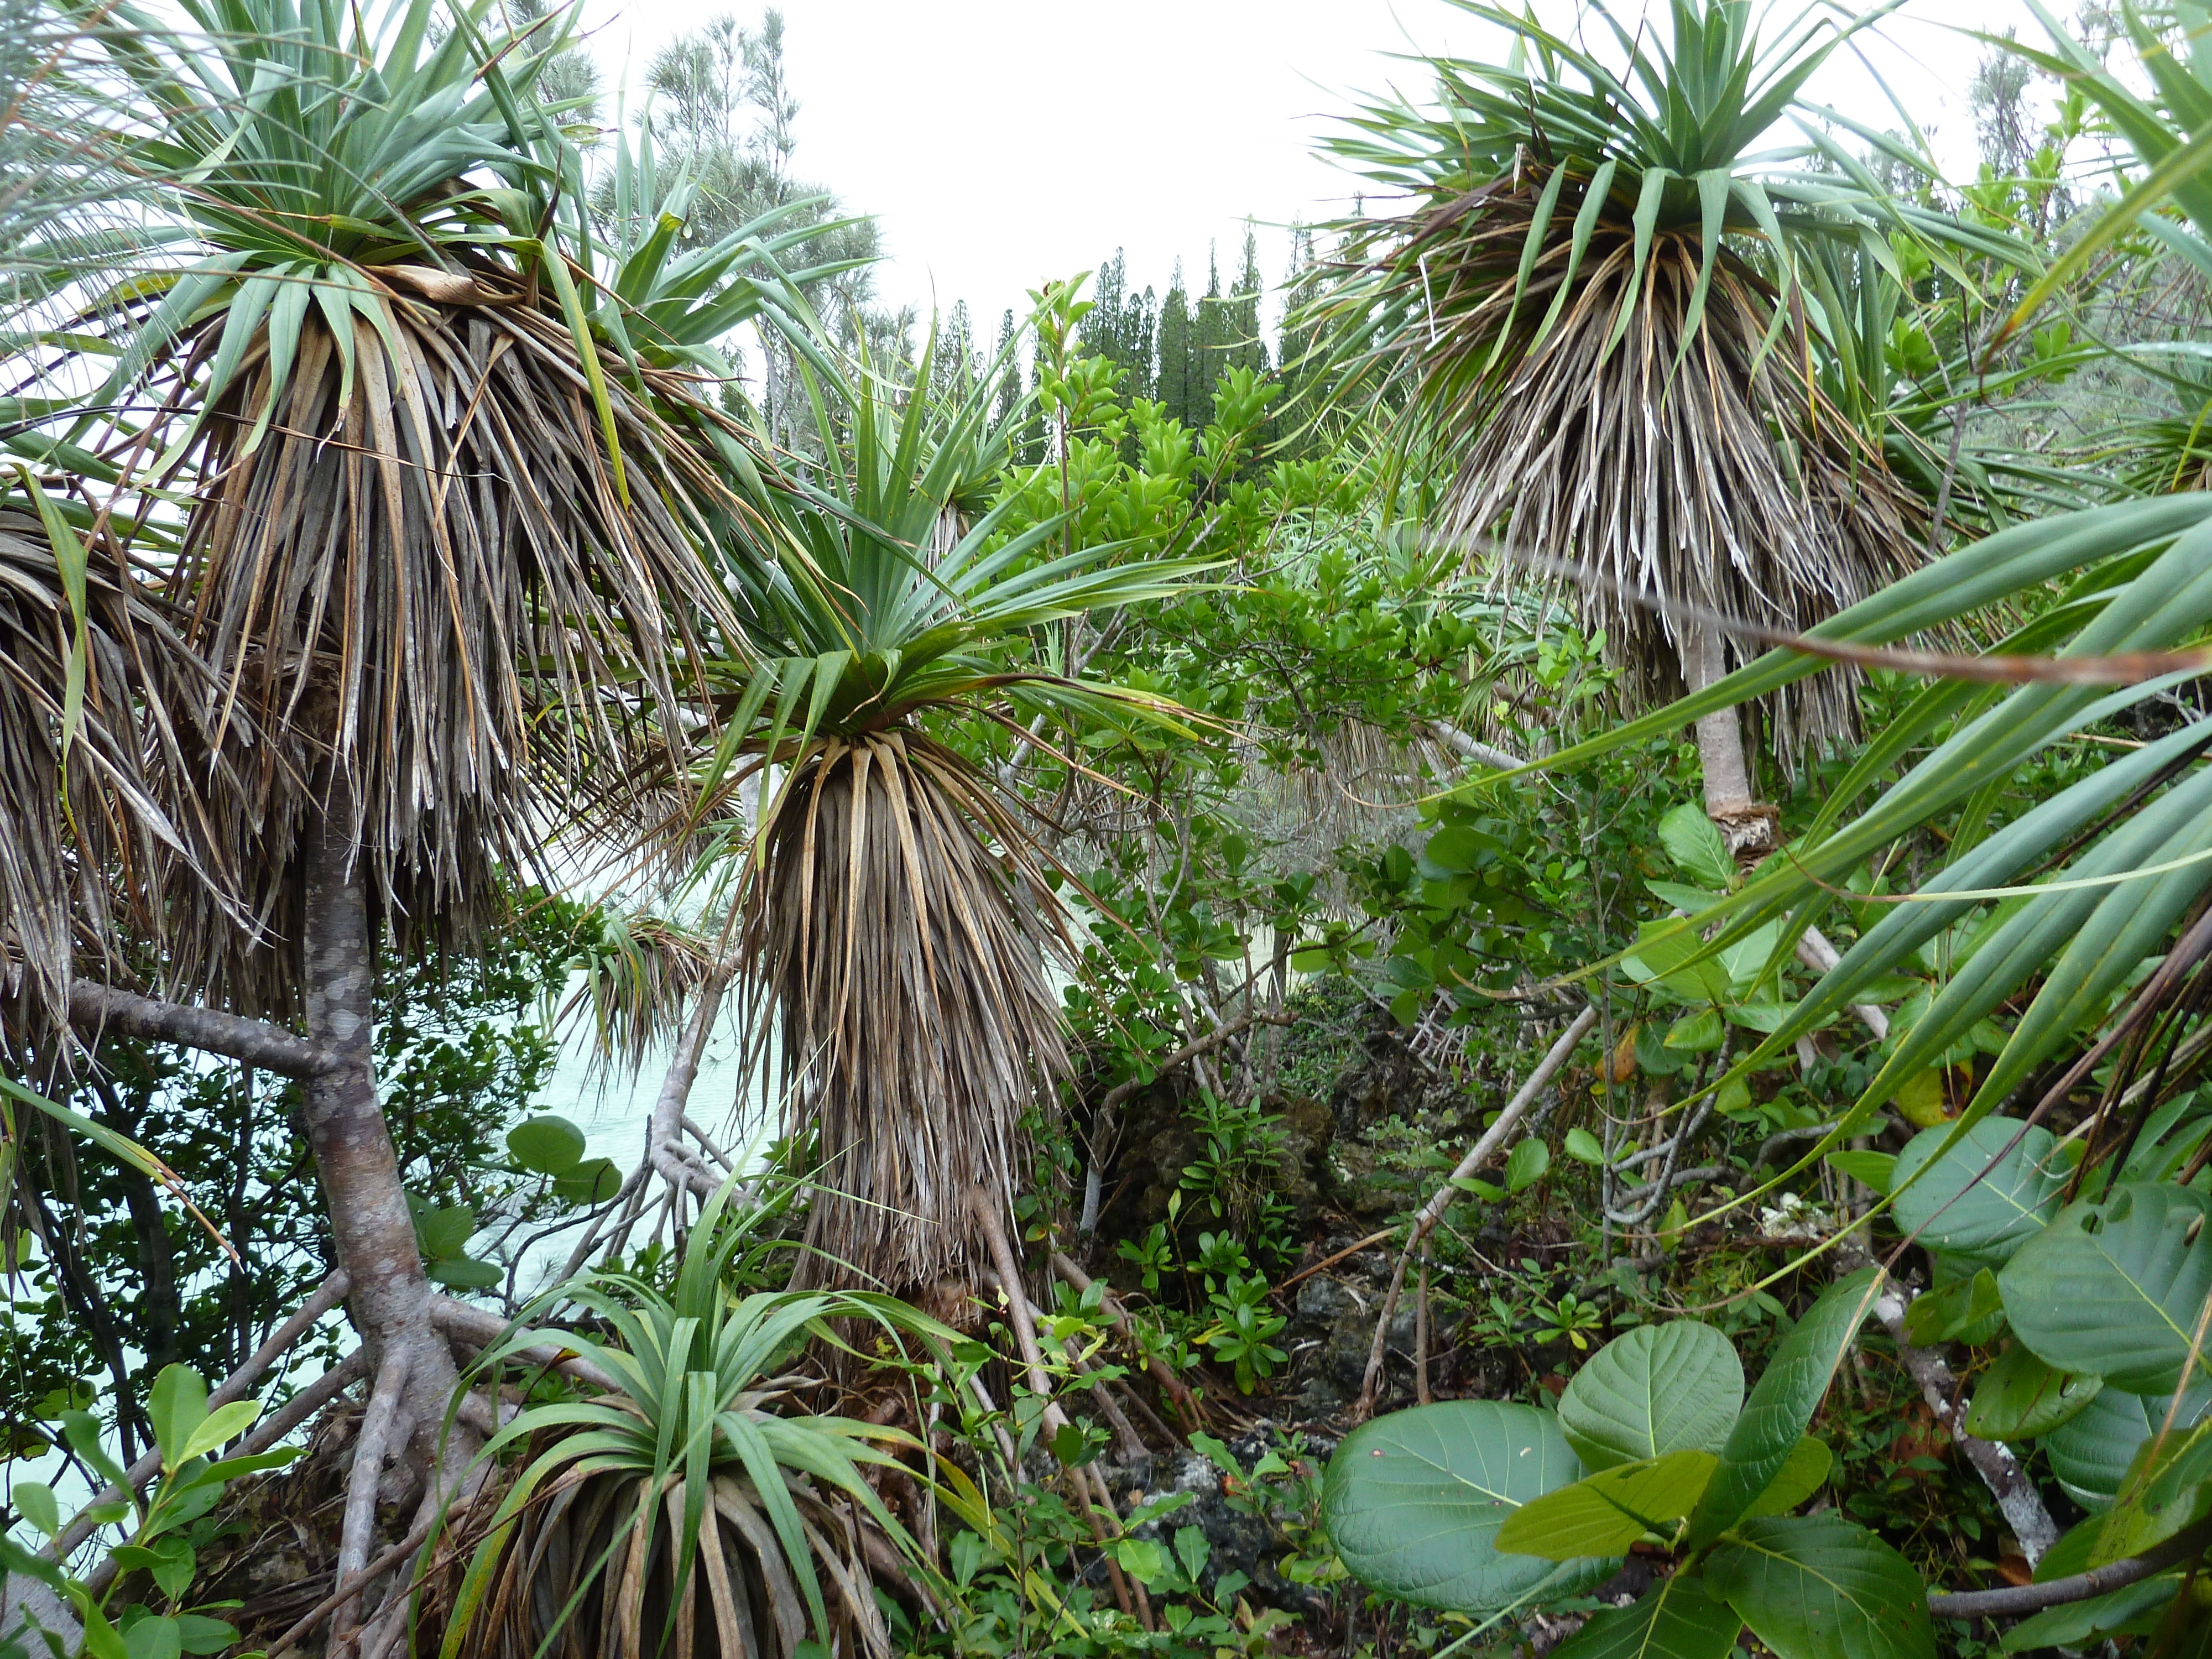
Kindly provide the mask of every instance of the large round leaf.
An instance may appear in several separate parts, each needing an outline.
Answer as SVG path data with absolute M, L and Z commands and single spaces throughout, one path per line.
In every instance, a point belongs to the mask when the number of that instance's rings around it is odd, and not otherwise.
M 1587 1468 L 1595 1470 L 1687 1449 L 1720 1452 L 1741 1407 L 1745 1386 L 1741 1365 L 1727 1338 L 1712 1328 L 1690 1320 L 1637 1328 L 1607 1345 L 1580 1370 L 1559 1399 L 1558 1416 L 1569 1443 Z
M 1960 1133 L 1948 1122 L 1922 1131 L 1898 1156 L 1891 1182 L 1897 1223 L 1930 1249 L 1984 1265 L 2000 1266 L 2057 1213 L 2068 1171 L 2058 1165 L 2056 1139 L 2047 1130 L 2008 1118 L 1990 1115 Z M 1959 1138 L 1948 1150 L 1941 1150 L 1955 1132 Z
M 1344 1439 L 1329 1463 L 1323 1495 L 1328 1533 L 1348 1571 L 1370 1587 L 1419 1606 L 1474 1613 L 1508 1605 L 1567 1569 L 1539 1558 L 1500 1554 L 1492 1545 L 1500 1525 L 1522 1505 L 1578 1479 L 1583 1473 L 1552 1413 L 1532 1407 L 1490 1401 L 1455 1401 L 1411 1409 L 1369 1422 Z
M 1872 1534 L 1831 1513 L 1799 1518 L 1776 1517 L 1747 1520 L 1708 1559 L 1705 1576 L 1709 1591 L 1725 1601 L 1779 1659 L 1935 1659 L 1935 1641 L 1921 1577 L 1898 1552 Z
M 517 1166 L 537 1174 L 558 1176 L 578 1164 L 586 1150 L 586 1139 L 581 1129 L 565 1117 L 543 1114 L 526 1120 L 508 1133 L 506 1144 Z
M 2203 1222 L 2212 1200 L 2175 1185 L 2128 1182 L 2103 1203 L 2076 1203 L 2018 1251 L 1999 1276 L 2005 1309 L 2016 1335 L 2041 1359 L 2060 1371 L 2101 1375 L 2110 1389 L 2153 1394 L 2172 1391 L 2189 1360 L 2191 1336 L 2212 1281 L 2212 1239 L 2204 1236 Z
M 2080 1411 L 2039 1441 L 2054 1476 L 2069 1497 L 2088 1510 L 2104 1510 L 2112 1504 L 2136 1449 L 2152 1430 L 2148 1414 L 2154 1405 L 2142 1396 L 2107 1389 L 2094 1397 Z
M 603 1157 L 580 1162 L 555 1177 L 552 1185 L 553 1194 L 565 1202 L 580 1205 L 603 1204 L 614 1197 L 622 1186 L 621 1172 L 611 1159 Z

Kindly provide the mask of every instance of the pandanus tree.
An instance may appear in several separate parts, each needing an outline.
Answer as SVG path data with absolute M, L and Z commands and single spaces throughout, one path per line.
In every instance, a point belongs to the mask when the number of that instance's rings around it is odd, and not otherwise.
M 137 500 L 136 559 L 157 567 L 159 614 L 202 675 L 169 695 L 176 742 L 144 751 L 185 836 L 167 849 L 159 954 L 78 979 L 70 995 L 76 1017 L 240 1055 L 298 1078 L 348 1306 L 376 1379 L 339 1559 L 342 1576 L 364 1561 L 374 1524 L 378 1437 L 414 1473 L 458 1472 L 472 1442 L 465 1417 L 440 1449 L 456 1380 L 380 1103 L 369 1041 L 379 949 L 441 946 L 497 921 L 507 881 L 540 872 L 550 836 L 624 833 L 665 816 L 661 792 L 685 766 L 684 712 L 710 714 L 706 665 L 739 649 L 740 624 L 706 544 L 732 567 L 767 526 L 744 429 L 720 410 L 698 366 L 700 342 L 738 324 L 783 277 L 757 228 L 682 253 L 680 207 L 610 258 L 592 241 L 578 161 L 532 77 L 563 42 L 556 27 L 487 40 L 488 3 L 443 13 L 425 0 L 359 9 L 318 0 L 185 0 L 184 25 L 120 4 L 85 5 L 77 21 L 132 96 L 130 161 L 154 176 L 173 258 L 94 295 L 46 348 L 51 383 L 65 386 L 88 337 L 103 342 L 111 370 L 58 441 L 120 457 L 114 500 Z M 107 696 L 137 690 L 94 651 Z
M 1553 34 L 1529 15 L 1460 0 L 1516 43 L 1507 65 L 1438 59 L 1433 101 L 1370 107 L 1332 145 L 1339 158 L 1407 205 L 1394 215 L 1346 221 L 1339 280 L 1314 310 L 1333 335 L 1340 374 L 1402 412 L 1402 440 L 1448 477 L 1439 532 L 1574 574 L 1588 615 L 1645 699 L 1718 679 L 1755 642 L 1727 638 L 1713 615 L 1796 632 L 1864 596 L 1919 562 L 1927 532 L 1923 509 L 1885 464 L 1880 434 L 1837 408 L 1814 368 L 1838 368 L 1832 285 L 1803 280 L 1810 252 L 1838 241 L 1890 266 L 1889 234 L 1907 236 L 1942 258 L 1966 233 L 1934 213 L 1893 200 L 1828 142 L 1829 173 L 1751 153 L 1845 35 L 1819 18 L 1763 46 L 1748 0 L 1672 0 L 1668 47 L 1593 3 L 1583 23 L 1618 45 L 1613 58 Z M 1771 842 L 1733 709 L 1699 725 L 1709 810 L 1740 848 Z M 1770 705 L 1784 753 L 1850 731 L 1855 699 L 1846 678 L 1782 690 Z
M 1058 671 L 1034 636 L 1072 616 L 1146 603 L 1176 592 L 1196 567 L 1187 562 L 1120 559 L 1114 545 L 1077 545 L 1060 519 L 1012 531 L 1012 498 L 966 523 L 959 513 L 1004 459 L 1006 433 L 991 416 L 995 374 L 941 401 L 932 393 L 927 351 L 902 404 L 872 375 L 806 376 L 817 431 L 835 436 L 803 487 L 778 497 L 778 524 L 798 556 L 734 567 L 747 665 L 730 683 L 718 751 L 702 781 L 707 793 L 763 800 L 744 856 L 739 959 L 756 1070 L 771 1069 L 796 1128 L 815 1137 L 816 1180 L 802 1282 L 861 1282 L 953 1310 L 1001 1247 L 1012 1197 L 1030 1168 L 1023 1116 L 1050 1107 L 1066 1054 L 1045 957 L 1061 937 L 1061 912 L 1023 811 L 956 744 L 950 723 L 1025 729 L 1172 719 L 1152 700 Z

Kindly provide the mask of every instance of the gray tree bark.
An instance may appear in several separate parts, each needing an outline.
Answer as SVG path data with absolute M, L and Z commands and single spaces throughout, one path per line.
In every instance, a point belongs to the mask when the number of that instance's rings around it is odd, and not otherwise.
M 306 884 L 303 927 L 308 1042 L 328 1056 L 325 1066 L 306 1084 L 306 1114 L 340 1267 L 349 1277 L 348 1308 L 375 1375 L 404 1376 L 398 1414 L 408 1423 L 406 1439 L 392 1449 L 408 1468 L 444 1485 L 458 1476 L 477 1443 L 465 1425 L 445 1422 L 458 1376 L 450 1350 L 431 1318 L 434 1294 L 424 1270 L 389 1128 L 380 1108 L 372 1044 L 374 956 L 361 865 L 343 827 L 352 821 L 343 779 L 333 784 L 327 809 L 310 829 L 305 843 Z

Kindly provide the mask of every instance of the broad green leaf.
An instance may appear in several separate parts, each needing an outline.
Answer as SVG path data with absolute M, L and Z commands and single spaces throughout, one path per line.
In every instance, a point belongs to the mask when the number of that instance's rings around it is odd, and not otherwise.
M 1684 1449 L 1650 1461 L 1616 1466 L 1528 1502 L 1504 1520 L 1493 1541 L 1500 1553 L 1534 1555 L 1556 1561 L 1620 1556 L 1649 1534 L 1666 1542 L 1703 1493 L 1717 1461 L 1710 1451 Z
M 200 1614 L 183 1613 L 175 1616 L 182 1652 L 192 1655 L 218 1655 L 230 1651 L 237 1644 L 239 1633 L 234 1626 L 224 1620 Z
M 1149 1585 L 1158 1581 L 1164 1573 L 1166 1560 L 1164 1553 L 1157 1542 L 1134 1536 L 1125 1536 L 1113 1541 L 1115 1557 L 1121 1568 Z
M 1872 1267 L 1857 1270 L 1826 1290 L 1778 1345 L 1722 1449 L 1720 1465 L 1695 1515 L 1686 1541 L 1692 1546 L 1709 1542 L 1743 1517 L 1788 1463 L 1828 1387 L 1835 1369 L 1879 1293 L 1883 1279 Z
M 2048 1364 L 2060 1370 L 2101 1374 L 2109 1389 L 2152 1394 L 2172 1392 L 2190 1358 L 2191 1338 L 2212 1282 L 2212 1239 L 2202 1236 L 2212 1200 L 2172 1185 L 2124 1182 L 2106 1201 L 2070 1205 L 2045 1231 L 2021 1246 L 1999 1276 L 2007 1314 L 2019 1339 Z
M 1551 1582 L 1571 1583 L 1576 1572 L 1538 1558 L 1499 1554 L 1493 1544 L 1499 1527 L 1520 1506 L 1571 1482 L 1582 1474 L 1552 1413 L 1533 1407 L 1489 1401 L 1454 1401 L 1407 1410 L 1374 1420 L 1347 1436 L 1328 1463 L 1322 1503 L 1330 1535 L 1348 1571 L 1376 1589 L 1421 1607 L 1472 1613 L 1504 1607 Z
M 1917 1347 L 1936 1346 L 1958 1340 L 1978 1340 L 1967 1334 L 2002 1314 L 2002 1304 L 1994 1273 L 1983 1267 L 1915 1297 L 1907 1310 L 1905 1322 L 1909 1340 Z
M 179 1464 L 210 1454 L 243 1432 L 257 1420 L 262 1412 L 259 1401 L 252 1399 L 229 1402 L 205 1416 L 187 1437 L 177 1461 Z
M 426 1274 L 433 1281 L 452 1289 L 471 1290 L 489 1289 L 501 1284 L 504 1278 L 504 1271 L 495 1264 L 465 1256 L 452 1256 L 433 1261 L 426 1269 Z
M 1730 980 L 1725 969 L 1710 957 L 1693 962 L 1690 959 L 1705 949 L 1705 942 L 1685 924 L 1668 921 L 1640 924 L 1637 945 L 1622 959 L 1622 968 L 1632 978 L 1643 983 L 1655 983 L 1678 1000 L 1689 1002 L 1723 1003 L 1730 994 Z
M 1569 1130 L 1563 1139 L 1563 1150 L 1569 1156 L 1590 1165 L 1602 1165 L 1606 1161 L 1602 1144 L 1588 1130 L 1578 1126 Z
M 2103 1378 L 2092 1374 L 2064 1374 L 2049 1366 L 2022 1342 L 2014 1340 L 1978 1380 L 1963 1425 L 1968 1433 L 1982 1439 L 2008 1442 L 2030 1440 L 2048 1434 L 2085 1408 L 2104 1387 Z
M 622 1184 L 622 1174 L 611 1159 L 601 1158 L 585 1160 L 555 1177 L 552 1188 L 554 1194 L 567 1203 L 584 1205 L 604 1204 L 615 1197 Z
M 1928 1249 L 1998 1267 L 2057 1214 L 2069 1171 L 2052 1134 L 2041 1127 L 1993 1115 L 1960 1130 L 1945 1124 L 1923 1130 L 1898 1154 L 1891 1184 L 1897 1224 Z
M 2067 1494 L 2086 1510 L 2100 1512 L 2111 1507 L 2124 1486 L 2129 1469 L 2143 1443 L 2164 1420 L 2166 1401 L 2106 1387 L 2077 1413 L 2041 1438 L 2039 1443 L 2053 1474 Z M 2212 1389 L 2198 1388 L 2185 1403 L 2179 1423 L 2192 1429 L 2212 1401 Z
M 1559 1401 L 1558 1417 L 1568 1443 L 1586 1467 L 1595 1470 L 1690 1449 L 1719 1453 L 1741 1407 L 1745 1383 L 1741 1364 L 1725 1335 L 1694 1320 L 1637 1327 L 1602 1347 L 1573 1377 Z
M 511 1157 L 520 1167 L 538 1174 L 557 1176 L 576 1165 L 584 1155 L 587 1144 L 583 1132 L 568 1119 L 553 1115 L 541 1115 L 526 1120 L 508 1133 L 506 1142 Z
M 1725 1036 L 1722 1016 L 1717 1010 L 1705 1009 L 1684 1016 L 1674 1023 L 1663 1038 L 1663 1045 L 1669 1049 L 1691 1053 L 1710 1052 L 1720 1047 Z
M 2140 1621 L 2147 1622 L 2165 1611 L 2182 1585 L 2179 1573 L 2158 1576 L 2089 1600 L 2050 1607 L 2025 1620 L 2005 1632 L 2001 1645 L 2006 1652 L 2039 1652 L 2055 1649 L 2086 1650 L 2134 1625 L 2142 1634 Z
M 1843 1150 L 1828 1153 L 1826 1161 L 1839 1174 L 1859 1182 L 1877 1194 L 1885 1196 L 1889 1193 L 1893 1180 L 1896 1155 L 1869 1151 Z
M 207 1416 L 207 1388 L 204 1379 L 190 1366 L 174 1363 L 162 1369 L 148 1394 L 147 1415 L 162 1457 L 163 1468 L 173 1470 L 179 1467 L 192 1455 L 184 1449 Z
M 63 1528 L 57 1500 L 50 1485 L 33 1480 L 14 1482 L 10 1491 L 10 1498 L 15 1509 L 43 1535 L 48 1538 L 58 1536 Z
M 1674 807 L 1659 820 L 1658 835 L 1663 847 L 1680 871 L 1703 888 L 1725 890 L 1735 881 L 1736 867 L 1721 831 L 1699 805 L 1686 802 Z
M 2135 1454 L 2092 1552 L 2091 1565 L 2100 1566 L 2144 1553 L 2212 1512 L 2212 1422 L 2198 1422 L 2191 1428 L 2184 1421 L 2191 1403 L 2144 1398 L 2149 1433 Z M 2171 1429 L 2166 1424 L 2169 1409 L 2176 1419 Z
M 474 1212 L 468 1206 L 448 1206 L 428 1210 L 418 1218 L 417 1228 L 424 1255 L 434 1260 L 459 1256 L 477 1229 Z
M 1902 1555 L 1874 1534 L 1831 1513 L 1811 1516 L 1761 1518 L 1745 1522 L 1707 1558 L 1705 1573 L 1708 1589 L 1726 1601 L 1778 1659 L 1934 1659 L 1936 1646 L 1923 1582 Z
M 1833 1463 L 1832 1455 L 1826 1443 L 1808 1436 L 1802 1438 L 1778 1474 L 1747 1512 L 1747 1518 L 1790 1514 L 1826 1485 Z
M 1701 1582 L 1676 1574 L 1660 1580 L 1638 1601 L 1623 1608 L 1601 1608 L 1568 1641 L 1553 1650 L 1553 1659 L 1729 1659 L 1742 1622 L 1733 1612 L 1707 1595 Z
M 1530 1136 L 1516 1145 L 1508 1158 L 1505 1169 L 1506 1184 L 1509 1192 L 1516 1194 L 1524 1190 L 1543 1176 L 1549 1169 L 1550 1155 L 1547 1143 L 1539 1137 Z
M 182 1628 L 174 1618 L 150 1615 L 137 1620 L 123 1632 L 125 1649 L 129 1659 L 179 1659 L 182 1652 Z

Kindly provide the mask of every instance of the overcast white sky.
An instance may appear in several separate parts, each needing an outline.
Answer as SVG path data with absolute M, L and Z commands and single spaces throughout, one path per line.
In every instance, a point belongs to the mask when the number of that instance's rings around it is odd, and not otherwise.
M 1004 307 L 1023 307 L 1024 289 L 1091 267 L 1125 246 L 1133 284 L 1165 289 L 1176 258 L 1202 289 L 1209 240 L 1218 240 L 1227 282 L 1248 215 L 1260 222 L 1261 270 L 1272 283 L 1283 274 L 1288 222 L 1326 217 L 1346 206 L 1353 185 L 1314 151 L 1314 140 L 1364 92 L 1423 85 L 1421 70 L 1391 54 L 1478 51 L 1492 35 L 1447 0 L 789 0 L 786 10 L 790 77 L 801 104 L 794 169 L 880 217 L 891 263 L 878 276 L 884 298 L 943 310 L 964 297 L 988 334 Z M 1965 92 L 1983 48 L 1955 30 L 2019 26 L 2023 40 L 2041 38 L 2021 0 L 1911 0 L 1872 51 L 1915 119 L 1933 130 L 1948 167 L 1970 163 L 1973 143 Z M 754 22 L 759 0 L 726 8 L 715 0 L 586 0 L 596 52 L 612 73 L 641 66 L 656 44 L 725 9 Z M 1838 58 L 1816 83 L 1822 97 L 1877 127 L 1898 124 L 1863 68 Z M 1562 24 L 1572 15 L 1564 0 L 1540 0 L 1540 15 Z

